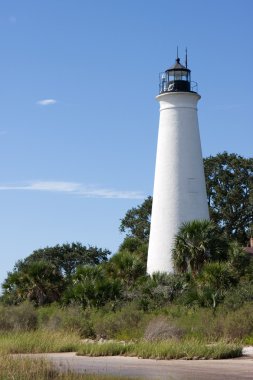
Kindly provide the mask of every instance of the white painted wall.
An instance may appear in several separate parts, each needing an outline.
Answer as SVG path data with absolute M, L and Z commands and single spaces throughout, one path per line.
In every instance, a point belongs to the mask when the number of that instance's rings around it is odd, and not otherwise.
M 197 103 L 200 98 L 199 94 L 188 92 L 172 92 L 159 95 L 157 99 L 160 103 L 160 117 L 154 186 L 150 236 L 149 243 L 147 269 L 148 275 L 158 271 L 163 272 L 173 272 L 173 267 L 171 259 L 171 251 L 174 245 L 174 239 L 182 222 L 198 219 L 198 220 L 209 219 L 203 164 L 197 114 Z

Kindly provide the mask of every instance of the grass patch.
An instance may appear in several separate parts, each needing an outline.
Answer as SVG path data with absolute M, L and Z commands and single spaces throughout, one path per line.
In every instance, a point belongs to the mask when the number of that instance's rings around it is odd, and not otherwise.
M 80 338 L 77 334 L 60 331 L 56 332 L 41 330 L 30 332 L 5 332 L 0 335 L 0 353 L 5 354 L 30 353 L 37 353 L 60 352 L 69 352 L 78 350 L 80 346 Z
M 243 342 L 245 343 L 243 344 L 249 345 L 253 345 L 253 336 L 249 336 L 245 338 L 244 338 Z
M 54 368 L 52 364 L 42 359 L 19 358 L 15 358 L 8 356 L 2 356 L 0 359 L 0 380 L 67 380 L 118 380 L 122 379 L 126 380 L 129 378 L 123 377 L 106 375 L 86 374 L 76 374 L 72 372 L 61 373 Z
M 98 356 L 112 356 L 114 355 L 135 356 L 143 358 L 170 360 L 169 359 L 223 359 L 242 356 L 242 347 L 239 345 L 230 343 L 220 342 L 213 344 L 208 344 L 195 340 L 187 340 L 183 341 L 173 340 L 161 342 L 147 342 L 143 341 L 141 342 L 124 344 L 111 342 L 99 344 L 89 343 L 83 344 L 79 349 L 77 355 Z

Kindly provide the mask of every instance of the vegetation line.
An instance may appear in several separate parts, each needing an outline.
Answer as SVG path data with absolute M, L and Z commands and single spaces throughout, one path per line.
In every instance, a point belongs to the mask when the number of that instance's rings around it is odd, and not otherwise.
M 146 358 L 164 360 L 177 359 L 184 359 L 188 360 L 195 359 L 224 359 L 236 357 L 240 357 L 242 354 L 242 347 L 237 344 L 230 344 L 222 342 L 219 342 L 215 344 L 209 345 L 196 340 L 188 340 L 179 342 L 172 340 L 171 341 L 157 342 L 149 343 L 151 342 L 141 342 L 124 344 L 120 343 L 86 344 L 81 346 L 78 351 L 77 355 L 98 356 L 113 356 L 117 355 L 126 356 L 135 356 L 146 359 Z

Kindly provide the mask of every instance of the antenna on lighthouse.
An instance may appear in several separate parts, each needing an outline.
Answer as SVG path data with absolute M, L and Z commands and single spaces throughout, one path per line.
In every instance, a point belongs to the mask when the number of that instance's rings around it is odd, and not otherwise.
M 185 67 L 187 68 L 188 67 L 187 56 L 187 49 L 186 47 L 185 54 Z
M 177 60 L 178 58 L 178 45 L 177 47 Z

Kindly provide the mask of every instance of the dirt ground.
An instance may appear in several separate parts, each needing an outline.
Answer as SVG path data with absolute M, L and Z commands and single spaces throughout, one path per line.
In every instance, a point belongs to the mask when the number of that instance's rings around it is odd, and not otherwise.
M 222 360 L 156 360 L 114 356 L 115 357 L 94 357 L 76 356 L 75 353 L 58 353 L 34 355 L 32 356 L 42 356 L 47 358 L 52 361 L 59 368 L 64 371 L 68 369 L 80 373 L 88 373 L 111 374 L 117 376 L 140 377 L 141 379 L 192 380 L 221 380 L 225 379 L 236 380 L 253 379 L 253 357 L 250 352 L 250 356 L 244 356 L 241 358 Z

